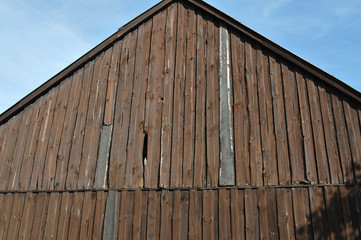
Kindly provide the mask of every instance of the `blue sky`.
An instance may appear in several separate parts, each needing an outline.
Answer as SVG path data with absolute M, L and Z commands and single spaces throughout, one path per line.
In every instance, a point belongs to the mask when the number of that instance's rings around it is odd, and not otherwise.
M 0 5 L 0 105 L 0 114 L 26 95 L 66 67 L 116 31 L 120 27 L 160 1 L 156 0 L 104 0 L 100 1 L 88 0 L 79 0 L 75 1 L 65 0 L 1 0 Z M 361 0 L 320 0 L 316 1 L 304 0 L 205 0 L 210 4 L 221 10 L 266 37 L 327 72 L 348 84 L 361 92 Z

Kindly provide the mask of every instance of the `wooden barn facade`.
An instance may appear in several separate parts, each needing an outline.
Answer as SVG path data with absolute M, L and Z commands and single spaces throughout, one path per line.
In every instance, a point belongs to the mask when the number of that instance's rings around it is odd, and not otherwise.
M 164 0 L 120 29 L 113 35 L 20 101 L 0 116 L 0 239 L 361 239 L 361 93 L 279 46 L 200 0 Z

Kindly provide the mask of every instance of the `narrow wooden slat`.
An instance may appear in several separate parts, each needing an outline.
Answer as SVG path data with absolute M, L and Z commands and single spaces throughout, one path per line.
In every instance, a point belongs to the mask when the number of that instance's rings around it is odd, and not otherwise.
M 257 190 L 255 189 L 246 189 L 245 192 L 245 223 L 246 239 L 259 239 L 260 234 L 259 217 L 258 201 Z
M 164 78 L 164 65 L 166 17 L 167 11 L 162 11 L 153 17 L 153 22 L 149 66 L 149 71 L 146 95 L 145 120 L 144 128 L 147 133 L 147 144 L 146 163 L 144 166 L 144 187 L 156 188 L 158 185 L 161 145 L 160 146 L 161 138 L 161 129 L 162 109 L 164 96 L 163 92 Z
M 57 234 L 56 239 L 67 239 L 68 233 L 69 225 L 71 210 L 73 202 L 73 197 L 74 193 L 64 192 L 62 195 L 60 208 L 58 226 Z
M 189 209 L 189 239 L 201 239 L 202 237 L 202 227 L 203 215 L 202 217 L 203 204 L 202 191 L 191 190 L 190 192 Z
M 310 205 L 312 221 L 313 231 L 313 235 L 314 239 L 330 239 L 330 230 L 328 225 L 327 214 L 325 206 L 324 198 L 323 193 L 323 189 L 318 187 L 310 187 L 309 189 Z
M 256 186 L 263 185 L 263 180 L 262 171 L 263 167 L 262 162 L 262 156 L 261 147 L 259 117 L 258 100 L 257 87 L 258 89 L 256 68 L 257 64 L 257 52 L 255 48 L 247 41 L 245 44 L 245 72 L 246 80 L 248 95 L 248 106 L 250 126 L 250 136 L 249 140 L 250 146 L 250 158 L 251 180 L 251 185 Z
M 76 145 L 76 141 L 72 142 L 73 138 L 74 130 L 76 122 L 78 117 L 81 118 L 81 116 L 85 114 L 81 108 L 80 104 L 80 98 L 84 96 L 82 92 L 88 90 L 86 81 L 83 77 L 84 72 L 84 68 L 75 73 L 73 77 L 71 89 L 67 89 L 70 91 L 68 105 L 66 112 L 63 130 L 60 144 L 59 149 L 57 153 L 56 160 L 56 171 L 54 180 L 46 179 L 44 177 L 45 182 L 50 180 L 50 189 L 58 188 L 63 189 L 65 184 L 68 167 L 70 151 L 72 144 Z M 81 138 L 81 136 L 74 136 L 76 138 Z
M 205 123 L 206 123 L 205 115 L 206 109 L 205 110 L 206 92 L 206 57 L 205 53 L 206 37 L 207 28 L 205 20 L 201 14 L 197 14 L 197 55 L 196 96 L 196 116 L 195 151 L 194 176 L 194 186 L 199 187 L 205 186 L 206 182 L 206 147 L 205 143 L 206 135 Z
M 44 235 L 44 239 L 56 239 L 57 235 L 57 231 L 58 225 L 59 215 L 61 200 L 61 194 L 57 192 L 53 193 L 51 193 L 49 198 L 49 202 L 46 219 L 45 226 Z
M 161 220 L 160 227 L 160 239 L 170 239 L 172 235 L 172 215 L 173 197 L 173 193 L 167 190 L 163 190 L 161 194 L 161 213 L 160 222 Z
M 338 149 L 336 136 L 336 132 L 333 113 L 330 94 L 328 93 L 323 85 L 319 85 L 318 88 L 319 95 L 324 129 L 327 151 L 329 162 L 330 171 L 331 183 L 343 183 L 342 173 L 339 154 Z
M 219 239 L 231 239 L 231 216 L 230 191 L 223 189 L 221 189 L 217 192 L 219 192 Z M 235 239 L 238 236 L 234 236 Z
M 148 204 L 149 198 L 149 191 L 142 191 L 142 201 L 141 210 L 140 210 L 142 214 L 141 215 L 140 233 L 139 236 L 141 237 L 138 239 L 146 239 L 147 237 L 147 214 L 143 214 L 143 213 L 147 213 Z M 133 236 L 135 236 L 134 234 Z M 159 237 L 159 234 L 158 235 Z
M 287 189 L 280 188 L 276 189 L 277 205 L 278 225 L 279 231 L 279 235 L 280 239 L 295 239 L 295 230 L 293 209 L 292 202 L 292 194 L 291 189 Z
M 23 193 L 17 193 L 19 194 L 14 194 L 14 197 L 13 204 L 9 221 L 9 225 L 8 232 L 6 239 L 18 239 L 20 225 L 23 213 L 23 209 L 25 200 L 25 194 Z
M 50 91 L 44 100 L 45 104 L 44 111 L 42 116 L 41 129 L 38 136 L 37 145 L 34 161 L 31 172 L 29 178 L 29 189 L 32 190 L 36 189 L 41 186 L 41 182 L 43 173 L 42 170 L 43 170 L 46 153 L 47 146 L 49 142 L 49 137 L 51 130 L 58 94 L 60 87 L 60 85 Z M 61 85 L 64 85 L 64 81 Z M 30 169 L 26 170 L 29 171 Z
M 238 35 L 232 32 L 231 35 L 232 78 L 233 100 L 233 108 L 234 120 L 233 124 L 234 128 L 235 160 L 236 174 L 236 182 L 237 186 L 246 186 L 250 184 L 249 151 L 249 118 L 247 104 L 248 104 L 246 83 L 245 76 L 245 45 L 244 41 L 240 40 Z
M 61 145 L 59 155 L 64 158 L 64 166 L 66 161 L 68 163 L 66 172 L 58 172 L 56 179 L 56 184 L 59 189 L 63 189 L 64 187 L 75 188 L 79 174 L 79 170 L 81 162 L 81 154 L 83 146 L 84 135 L 85 135 L 88 107 L 92 82 L 92 77 L 94 69 L 94 62 L 97 62 L 97 66 L 100 58 L 99 56 L 95 61 L 92 61 L 86 64 L 84 68 L 83 79 L 83 84 L 79 102 L 78 112 L 72 137 L 70 142 L 65 143 L 69 145 L 63 149 Z M 87 126 L 91 125 L 88 121 Z M 83 162 L 82 161 L 82 165 L 87 163 Z M 58 169 L 61 170 L 61 167 Z
M 173 108 L 173 98 L 174 76 L 175 61 L 176 49 L 176 39 L 175 35 L 177 30 L 177 2 L 168 7 L 167 12 L 167 16 L 165 34 L 165 55 L 164 78 L 164 88 L 163 92 L 164 96 L 163 103 L 162 119 L 161 142 L 160 171 L 160 178 L 159 183 L 160 187 L 170 187 L 170 176 L 172 136 Z
M 78 188 L 88 188 L 93 185 L 94 177 L 94 172 L 96 165 L 97 156 L 100 134 L 100 130 L 102 126 L 104 114 L 104 108 L 105 106 L 107 81 L 109 72 L 109 67 L 113 48 L 110 48 L 104 52 L 104 56 L 101 60 L 101 64 L 97 65 L 95 63 L 92 81 L 92 86 L 87 115 L 87 122 L 85 131 L 81 162 L 86 165 L 80 165 L 79 173 Z M 72 181 L 67 181 L 67 186 L 73 187 L 76 181 L 70 182 Z
M 189 187 L 193 186 L 193 177 L 194 173 L 193 169 L 194 163 L 195 131 L 195 122 L 196 94 L 195 96 L 196 71 L 197 29 L 197 17 L 193 8 L 188 8 L 187 11 L 188 26 L 187 37 L 186 69 L 185 84 L 185 97 L 184 128 L 184 141 L 183 164 L 183 187 Z
M 31 232 L 31 239 L 43 239 L 46 222 L 46 219 L 49 201 L 49 194 L 45 193 L 39 193 L 39 195 L 36 207 L 33 224 Z
M 279 183 L 281 185 L 285 185 L 290 184 L 291 180 L 290 171 L 290 166 L 288 148 L 287 131 L 286 133 L 287 127 L 286 128 L 285 110 L 284 112 L 285 106 L 283 96 L 284 96 L 281 75 L 281 71 L 280 64 L 272 55 L 269 58 L 270 63 L 271 81 L 271 85 L 273 101 L 274 119 L 276 140 L 277 154 L 278 165 Z
M 355 223 L 359 228 L 360 234 L 361 236 L 361 229 L 360 225 L 361 221 L 361 195 L 360 190 L 361 190 L 360 186 L 351 186 L 350 185 L 349 190 L 351 193 L 351 197 L 349 198 L 350 202 L 350 205 L 354 207 L 352 211 L 353 217 L 353 223 L 355 227 Z
M 138 35 L 136 55 L 135 74 L 133 92 L 133 98 L 131 108 L 131 114 L 128 145 L 127 146 L 127 159 L 130 160 L 126 163 L 125 186 L 130 187 L 139 187 L 143 186 L 143 167 L 144 163 L 143 154 L 143 150 L 145 141 L 144 126 L 144 117 L 145 97 L 147 86 L 147 78 L 148 76 L 150 47 L 151 37 L 152 21 L 148 21 L 138 28 Z
M 277 163 L 276 150 L 276 146 L 274 130 L 273 110 L 270 80 L 270 72 L 268 56 L 261 50 L 259 48 L 257 51 L 257 68 L 258 86 L 259 108 L 260 119 L 261 137 L 262 144 L 263 162 L 263 171 L 264 185 L 278 185 Z
M 277 221 L 277 211 L 276 198 L 276 194 L 274 189 L 261 189 L 263 190 L 258 190 L 258 196 L 259 194 L 258 200 L 260 224 L 260 239 L 279 239 Z
M 137 41 L 137 29 L 133 32 L 128 34 L 123 40 L 121 53 L 120 72 L 115 110 L 114 123 L 109 168 L 109 188 L 119 188 L 124 187 L 124 181 L 126 161 L 126 150 L 129 133 L 130 115 L 132 101 L 132 97 L 134 74 L 134 66 L 136 53 L 135 53 Z
M 82 211 L 84 193 L 80 192 L 75 192 L 74 195 L 73 203 L 70 216 L 69 225 L 68 235 L 68 239 L 78 239 L 81 226 L 80 227 L 81 217 L 81 209 Z
M 310 215 L 308 203 L 308 194 L 307 189 L 301 188 L 294 188 L 293 190 L 292 188 L 293 202 L 294 213 L 295 223 L 295 227 L 296 239 L 308 239 L 312 238 L 312 223 L 310 220 Z
M 173 206 L 172 225 L 172 238 L 170 239 L 174 239 L 176 240 L 181 239 L 181 230 L 182 232 L 181 225 L 181 193 L 179 190 L 175 190 L 173 193 Z
M 108 176 L 109 158 L 111 142 L 112 129 L 112 125 L 103 125 L 101 130 L 98 151 L 97 155 L 97 160 L 95 172 L 94 183 L 93 187 L 96 189 L 106 189 L 108 186 Z
M 352 159 L 349 140 L 345 119 L 343 107 L 341 99 L 335 95 L 335 92 L 332 92 L 331 95 L 332 101 L 332 105 L 334 116 L 336 128 L 337 140 L 338 144 L 338 148 L 340 156 L 341 165 L 343 173 L 343 180 L 346 184 L 354 181 L 354 175 L 352 165 Z
M 38 194 L 28 193 L 26 193 L 24 206 L 19 233 L 19 235 L 18 239 L 30 239 L 31 232 L 34 216 L 36 204 L 38 196 Z
M 107 197 L 107 193 L 102 191 L 98 191 L 97 194 L 95 209 L 94 218 L 93 230 L 93 234 L 92 239 L 102 239 L 103 228 L 104 218 L 105 205 Z
M 338 189 L 340 196 L 340 204 L 342 209 L 343 217 L 344 217 L 345 231 L 347 239 L 355 239 L 360 236 L 359 227 L 359 225 L 353 224 L 353 221 L 355 221 L 352 217 L 352 213 L 351 211 L 352 207 L 350 204 L 349 199 L 353 198 L 352 193 L 353 192 L 348 192 L 348 189 L 344 186 L 339 186 Z
M 14 200 L 14 194 L 10 193 L 6 194 L 0 194 L 2 195 L 0 199 L 1 203 L 0 216 L 0 239 L 6 239 L 7 233 L 8 233 L 8 229 L 11 218 L 11 212 Z
M 343 220 L 343 215 L 340 206 L 340 200 L 337 187 L 325 187 L 324 189 L 325 199 L 325 203 L 326 207 L 329 226 L 330 231 L 331 239 L 346 239 L 345 232 L 345 228 Z
M 159 239 L 160 237 L 160 220 L 161 222 L 160 215 L 161 217 L 160 210 L 161 199 L 160 197 L 161 193 L 158 191 L 151 191 L 149 194 L 148 204 L 147 221 L 147 234 L 146 238 L 149 239 Z
M 142 219 L 142 202 L 146 202 L 147 200 L 148 199 L 143 199 L 143 196 L 142 191 L 137 189 L 134 194 L 134 203 L 133 216 L 133 220 L 132 225 L 133 223 L 133 228 L 132 239 L 141 239 L 141 235 Z
M 78 82 L 78 79 L 74 78 L 70 78 L 60 84 L 59 92 L 54 112 L 53 121 L 51 128 L 47 146 L 46 155 L 42 171 L 39 175 L 38 182 L 38 189 L 53 189 L 54 187 L 55 178 L 58 154 L 59 147 L 61 138 L 63 134 L 63 126 L 68 105 L 69 98 L 69 94 Z M 73 82 L 75 83 L 73 86 Z
M 297 90 L 296 79 L 294 71 L 286 66 L 284 62 L 281 65 L 282 77 L 284 89 L 284 96 L 286 116 L 288 138 L 289 148 L 289 154 L 291 165 L 292 178 L 292 182 L 297 184 L 301 182 L 305 182 L 305 168 L 303 159 L 304 159 L 302 140 L 302 132 L 299 106 L 298 99 Z
M 80 228 L 79 239 L 90 239 L 92 236 L 93 225 L 94 217 L 94 213 L 96 198 L 96 192 L 85 192 L 84 195 L 84 201 L 82 209 L 82 215 L 81 219 Z
M 206 139 L 207 159 L 206 157 L 207 165 L 207 187 L 214 187 L 218 185 L 219 164 L 220 156 L 219 149 L 220 151 L 219 141 L 220 143 L 219 124 L 220 112 L 219 108 L 220 103 L 219 88 L 219 80 L 216 74 L 216 59 L 215 55 L 219 53 L 219 45 L 216 45 L 215 39 L 218 38 L 219 40 L 219 32 L 216 36 L 216 27 L 213 19 L 207 19 L 206 24 L 207 24 L 207 28 L 206 55 L 207 59 L 206 66 L 206 133 L 207 138 Z
M 134 191 L 122 191 L 121 194 L 121 204 L 119 208 L 120 212 L 119 211 L 118 234 L 118 239 L 126 239 L 124 240 L 132 239 L 133 218 L 134 214 L 133 215 L 134 195 Z
M 5 124 L 0 125 L 0 142 L 3 143 L 4 136 L 6 131 L 7 123 L 3 123 Z M 0 144 L 0 153 L 1 151 L 3 146 L 4 145 Z
M 324 133 L 320 108 L 319 98 L 316 84 L 312 79 L 306 78 L 307 87 L 309 96 L 309 100 L 311 116 L 312 127 L 314 136 L 314 140 L 316 156 L 319 183 L 329 183 L 330 179 L 327 154 L 325 143 Z
M 230 198 L 231 228 L 232 238 L 235 239 L 241 239 L 241 240 L 245 239 L 245 222 L 244 201 L 244 190 L 233 189 L 231 190 L 230 191 Z
M 189 223 L 189 191 L 183 191 L 181 192 L 180 203 L 180 214 L 181 212 L 180 221 L 180 231 L 181 231 L 180 235 L 180 239 L 187 239 L 189 230 L 188 231 Z

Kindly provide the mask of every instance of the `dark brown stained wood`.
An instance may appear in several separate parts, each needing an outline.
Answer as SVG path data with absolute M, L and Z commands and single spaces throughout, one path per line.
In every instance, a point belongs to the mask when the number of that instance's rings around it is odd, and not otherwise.
M 360 183 L 361 179 L 361 136 L 360 127 L 358 122 L 357 110 L 351 105 L 350 107 L 350 105 L 347 101 L 343 100 L 343 104 L 346 122 L 349 138 L 352 156 L 352 160 L 355 177 L 355 181 Z
M 148 204 L 147 221 L 147 234 L 146 238 L 149 239 L 159 239 L 160 237 L 160 209 L 160 199 L 161 193 L 158 191 L 151 191 L 149 194 Z
M 9 221 L 9 225 L 7 237 L 4 239 L 18 239 L 19 229 L 23 212 L 24 202 L 25 198 L 25 194 L 23 193 L 17 193 L 19 194 L 14 194 L 14 197 L 13 204 Z
M 58 226 L 56 239 L 67 239 L 68 233 L 69 225 L 71 210 L 73 202 L 73 197 L 74 193 L 64 192 L 62 195 L 59 215 Z
M 20 126 L 19 131 L 21 137 L 17 140 L 12 163 L 10 170 L 9 181 L 9 185 L 8 183 L 7 189 L 12 190 L 18 189 L 18 184 L 20 175 L 21 165 L 24 157 L 24 153 L 26 144 L 26 140 L 28 135 L 29 129 L 31 123 L 31 119 L 33 111 L 33 105 L 28 106 L 23 112 L 24 116 L 23 116 L 21 125 Z M 0 141 L 2 144 L 2 140 L 0 135 Z
M 259 218 L 258 220 L 259 215 L 257 189 L 246 189 L 245 191 L 244 189 L 245 195 L 245 227 L 246 239 L 259 239 L 260 233 Z
M 298 93 L 300 109 L 301 122 L 303 142 L 304 158 L 306 171 L 305 172 L 307 180 L 310 184 L 318 183 L 316 164 L 314 149 L 313 136 L 309 104 L 306 81 L 305 79 L 299 71 L 296 71 L 296 77 Z
M 287 129 L 286 125 L 285 112 L 285 108 L 283 96 L 283 88 L 282 84 L 280 63 L 276 60 L 274 56 L 270 56 L 269 59 L 270 63 L 271 81 L 272 96 L 273 100 L 274 119 L 276 140 L 277 154 L 278 165 L 279 183 L 281 185 L 285 185 L 290 184 L 291 179 L 290 172 L 290 166 L 288 148 Z
M 84 68 L 83 68 L 74 74 L 71 88 L 67 90 L 70 92 L 69 96 L 68 105 L 66 111 L 64 125 L 60 142 L 59 150 L 54 157 L 56 157 L 56 170 L 55 177 L 52 181 L 44 177 L 43 179 L 43 183 L 49 181 L 49 188 L 52 189 L 57 188 L 64 189 L 64 186 L 68 169 L 69 158 L 70 150 L 73 144 L 75 145 L 76 143 L 73 139 L 74 130 L 77 118 L 84 114 L 83 109 L 79 108 L 80 97 L 81 97 L 83 91 L 87 91 L 87 87 L 86 83 L 83 84 L 84 77 L 83 79 Z M 81 136 L 75 136 L 80 138 Z
M 350 205 L 352 208 L 351 212 L 352 214 L 353 224 L 354 226 L 358 226 L 360 234 L 361 237 L 361 229 L 360 225 L 361 221 L 361 196 L 360 192 L 361 188 L 358 186 L 349 186 L 348 189 L 350 195 L 349 199 Z
M 311 239 L 313 234 L 312 233 L 312 225 L 309 204 L 309 199 L 308 192 L 307 188 L 294 188 L 292 189 L 293 201 L 294 215 L 295 223 L 295 227 L 296 239 Z
M 84 195 L 84 201 L 82 211 L 82 215 L 81 219 L 80 228 L 79 239 L 90 239 L 92 236 L 93 225 L 94 217 L 94 213 L 96 198 L 96 192 L 85 192 Z
M 105 192 L 98 191 L 97 194 L 95 209 L 94 218 L 93 230 L 93 234 L 92 239 L 102 239 L 104 217 L 106 198 L 107 200 L 107 193 Z
M 258 86 L 257 81 L 257 73 L 256 68 L 257 64 L 257 50 L 247 41 L 245 44 L 245 71 L 246 81 L 248 96 L 248 106 L 250 126 L 249 147 L 250 154 L 251 182 L 251 186 L 258 186 L 263 185 L 263 177 L 262 170 L 263 172 L 262 153 L 261 148 L 260 129 L 259 120 L 258 97 L 257 90 Z
M 7 127 L 6 133 L 4 137 L 2 150 L 0 153 L 1 164 L 0 165 L 0 189 L 4 190 L 7 188 L 9 179 L 10 171 L 13 159 L 13 155 L 15 150 L 16 143 L 18 138 L 18 132 L 20 128 L 22 119 L 24 113 L 21 113 L 13 118 Z
M 113 124 L 114 116 L 114 112 L 116 101 L 117 87 L 119 79 L 120 66 L 122 42 L 122 40 L 121 40 L 117 42 L 116 42 L 113 47 L 113 51 L 111 59 L 110 66 L 108 81 L 106 95 L 106 100 L 104 114 L 104 120 L 103 124 L 106 125 L 111 125 Z
M 43 113 L 45 108 L 45 96 L 44 96 L 37 100 L 34 104 L 34 108 L 33 113 L 31 119 L 31 124 L 29 130 L 28 136 L 26 142 L 23 159 L 22 161 L 21 170 L 19 170 L 19 181 L 18 185 L 20 190 L 28 190 L 29 183 L 31 176 L 31 171 L 37 146 L 37 139 L 38 139 L 41 126 Z
M 205 126 L 206 122 L 205 115 L 206 111 L 205 107 L 206 97 L 206 50 L 205 46 L 206 44 L 206 38 L 207 26 L 205 20 L 201 14 L 197 14 L 197 50 L 196 91 L 196 119 L 195 126 L 196 124 L 195 143 L 195 150 L 194 173 L 194 186 L 199 187 L 205 186 L 206 182 L 206 147 L 205 143 L 206 137 L 206 131 Z
M 204 191 L 203 192 L 203 239 L 218 239 L 218 227 L 216 228 L 218 221 L 217 213 L 218 211 L 218 202 L 216 198 L 218 194 L 217 193 L 219 192 L 210 190 L 206 190 Z
M 203 206 L 202 208 L 203 203 L 202 192 L 200 191 L 192 190 L 190 191 L 189 210 L 189 238 L 190 240 L 201 239 L 202 237 L 202 223 L 203 219 L 202 212 Z
M 295 230 L 292 200 L 292 194 L 291 189 L 278 188 L 277 190 L 276 188 L 277 208 L 278 221 L 279 235 L 280 239 L 295 239 Z
M 186 40 L 187 36 L 187 11 L 182 4 L 178 4 L 178 14 L 177 37 L 176 51 L 175 68 L 174 88 L 173 95 L 174 93 L 173 110 L 173 119 L 172 128 L 173 126 L 172 139 L 171 173 L 170 186 L 172 187 L 181 186 L 183 177 L 182 176 L 183 152 L 183 145 L 184 141 L 183 137 L 184 131 L 184 111 L 185 113 L 184 104 L 184 92 L 186 72 L 186 62 L 187 44 Z
M 142 191 L 137 189 L 134 194 L 134 200 L 133 219 L 133 223 L 132 221 L 133 228 L 132 239 L 142 239 L 142 220 L 144 214 L 142 212 L 142 205 L 147 203 L 147 196 L 144 196 Z
M 340 196 L 340 202 L 344 219 L 345 228 L 345 232 L 347 237 L 347 239 L 356 239 L 360 236 L 359 227 L 357 224 L 356 227 L 353 226 L 353 222 L 357 223 L 356 222 L 356 221 L 352 219 L 351 207 L 349 202 L 349 198 L 352 198 L 352 194 L 348 192 L 348 189 L 344 186 L 339 186 L 338 189 Z
M 161 208 L 160 210 L 161 214 L 160 219 L 160 228 L 161 226 L 160 233 L 160 239 L 166 240 L 171 238 L 172 230 L 172 214 L 173 198 L 173 193 L 167 190 L 163 190 L 161 194 Z
M 111 151 L 109 165 L 109 188 L 119 188 L 124 187 L 124 181 L 126 161 L 126 149 L 127 145 L 130 121 L 130 112 L 131 108 L 134 74 L 134 66 L 136 54 L 135 52 L 137 41 L 137 31 L 135 30 L 134 32 L 130 33 L 123 39 L 122 43 L 119 80 L 117 92 L 117 96 L 115 105 L 114 122 Z
M 282 77 L 284 89 L 284 96 L 286 116 L 288 138 L 289 148 L 289 154 L 291 165 L 292 181 L 293 185 L 295 183 L 305 182 L 305 177 L 304 160 L 302 141 L 302 132 L 300 120 L 300 113 L 298 100 L 296 80 L 294 71 L 286 66 L 284 62 L 281 65 Z
M 258 201 L 259 212 L 260 232 L 260 239 L 279 239 L 278 233 L 277 220 L 277 211 L 276 196 L 275 189 L 261 189 L 263 190 L 258 190 L 258 196 L 259 194 Z
M 147 191 L 142 191 L 142 203 L 141 208 L 140 210 L 142 214 L 141 215 L 140 233 L 140 239 L 146 239 L 147 233 L 147 214 L 143 214 L 143 213 L 147 213 L 148 204 L 149 194 L 151 192 Z M 134 233 L 133 236 L 135 236 Z
M 224 189 L 221 189 L 217 192 L 219 192 L 219 239 L 231 239 L 232 235 L 231 226 L 231 218 L 230 191 L 228 191 Z M 233 236 L 233 238 L 237 238 L 239 236 Z
M 119 212 L 118 233 L 118 239 L 123 239 L 127 240 L 128 239 L 132 239 L 133 216 L 134 193 L 134 191 L 123 191 L 122 190 L 120 200 L 121 198 L 121 203 L 119 206 Z
M 49 198 L 49 202 L 46 219 L 44 234 L 44 239 L 56 239 L 57 235 L 57 231 L 59 216 L 59 212 L 61 201 L 61 194 L 57 192 L 53 193 L 51 193 Z
M 329 162 L 330 171 L 331 183 L 342 183 L 343 181 L 339 155 L 337 141 L 336 136 L 336 132 L 334 118 L 332 108 L 331 97 L 329 93 L 325 89 L 324 85 L 319 85 L 318 88 L 322 116 L 325 136 L 326 145 Z
M 261 136 L 263 159 L 263 171 L 264 185 L 277 185 L 278 183 L 277 164 L 276 147 L 274 129 L 273 110 L 270 80 L 269 63 L 268 56 L 259 49 L 257 51 L 257 68 L 258 86 L 259 108 L 260 120 Z
M 328 224 L 327 216 L 324 199 L 323 192 L 323 188 L 311 187 L 309 189 L 310 206 L 312 222 L 313 230 L 313 235 L 314 239 L 330 239 L 330 230 Z
M 346 239 L 346 235 L 344 222 L 341 203 L 339 193 L 337 187 L 325 187 L 324 189 L 325 201 L 328 219 L 330 231 L 331 231 L 331 239 Z
M 61 83 L 60 86 L 57 100 L 54 112 L 53 121 L 51 128 L 47 146 L 46 155 L 43 165 L 39 165 L 43 168 L 39 174 L 37 185 L 35 185 L 37 189 L 53 189 L 54 185 L 58 153 L 61 138 L 63 134 L 67 134 L 63 130 L 63 126 L 68 105 L 69 98 L 69 94 L 72 88 L 76 88 L 73 84 L 73 82 L 77 83 L 78 79 L 73 78 L 69 78 L 69 79 Z
M 0 239 L 2 239 L 6 238 L 8 230 L 8 228 L 11 216 L 11 212 L 14 199 L 14 194 L 10 193 L 6 194 L 1 194 L 0 203 L 1 201 L 0 216 Z
M 31 232 L 33 220 L 34 218 L 35 209 L 38 196 L 38 195 L 31 193 L 26 193 L 25 200 L 22 217 L 21 222 L 18 239 L 30 239 Z M 1 199 L 0 197 L 0 201 L 1 203 Z
M 306 78 L 307 87 L 309 96 L 309 100 L 312 126 L 313 131 L 315 148 L 317 165 L 319 183 L 329 183 L 330 179 L 327 154 L 325 143 L 324 132 L 322 121 L 319 98 L 316 84 L 312 79 Z
M 34 190 L 41 186 L 41 181 L 43 173 L 42 171 L 44 166 L 44 163 L 46 155 L 46 151 L 49 140 L 49 135 L 50 135 L 53 118 L 60 86 L 58 86 L 49 92 L 44 100 L 45 104 L 44 111 L 42 114 L 42 119 L 40 131 L 37 137 L 37 146 L 33 164 L 32 169 L 28 169 L 25 171 L 30 171 L 29 182 L 26 184 L 29 184 L 26 189 Z M 61 84 L 63 85 L 66 83 L 64 82 Z
M 219 149 L 220 151 L 219 142 L 219 98 L 219 79 L 216 74 L 216 54 L 219 54 L 219 44 L 215 39 L 219 39 L 219 31 L 220 30 L 216 31 L 217 25 L 216 27 L 213 19 L 209 19 L 207 22 L 207 29 L 206 52 L 207 61 L 206 72 L 206 118 L 206 132 L 207 140 L 206 138 L 207 159 L 207 187 L 214 187 L 218 185 L 219 163 Z
M 181 230 L 180 239 L 187 239 L 189 230 L 188 231 L 189 223 L 189 191 L 183 191 L 181 192 L 180 205 L 181 205 L 180 208 L 181 217 L 180 222 Z
M 233 124 L 234 128 L 235 161 L 236 175 L 236 182 L 237 186 L 246 186 L 250 184 L 249 145 L 249 118 L 247 106 L 248 103 L 246 83 L 244 69 L 245 71 L 245 52 L 244 41 L 239 40 L 239 36 L 232 32 L 231 35 L 232 78 L 233 100 L 233 112 L 234 120 Z
M 230 206 L 231 222 L 231 226 L 232 238 L 242 239 L 241 240 L 245 239 L 245 222 L 244 201 L 244 191 L 240 191 L 237 189 L 234 189 L 230 190 Z
M 82 211 L 84 193 L 80 192 L 75 192 L 74 195 L 72 207 L 70 216 L 69 225 L 68 235 L 68 239 L 77 239 L 79 236 L 80 227 L 81 217 L 81 209 Z
M 133 94 L 132 92 L 133 98 L 131 108 L 131 114 L 128 143 L 127 148 L 127 159 L 130 160 L 126 162 L 125 185 L 127 187 L 139 187 L 143 186 L 143 152 L 143 148 L 145 137 L 144 130 L 145 98 L 149 65 L 149 58 L 151 38 L 152 22 L 151 20 L 140 26 L 138 29 L 135 71 Z
M 77 187 L 80 188 L 88 188 L 93 185 L 95 166 L 96 168 L 97 153 L 100 135 L 100 131 L 103 122 L 107 83 L 110 63 L 113 48 L 109 48 L 104 54 L 102 58 L 98 59 L 98 63 L 95 63 L 93 75 L 87 115 L 87 120 L 82 151 L 82 156 L 79 171 L 79 177 Z M 69 178 L 67 180 L 67 187 L 74 187 L 77 178 L 71 182 Z M 82 165 L 83 162 L 86 165 Z
M 342 101 L 339 97 L 338 98 L 333 91 L 331 95 L 332 99 L 332 104 L 335 122 L 338 146 L 343 174 L 343 179 L 344 183 L 350 183 L 354 181 L 354 175 L 352 165 L 352 159 L 349 140 L 345 119 Z
M 145 118 L 144 128 L 147 133 L 148 144 L 147 148 L 146 159 L 144 163 L 144 187 L 156 188 L 158 184 L 161 144 L 160 146 L 161 136 L 161 125 L 163 101 L 164 97 L 163 91 L 164 77 L 164 66 L 165 36 L 164 36 L 167 13 L 166 11 L 162 11 L 153 17 L 152 36 L 151 43 L 149 69 L 146 97 Z
M 173 98 L 174 76 L 175 61 L 176 49 L 176 37 L 175 37 L 177 29 L 177 3 L 176 3 L 169 6 L 167 10 L 167 16 L 165 32 L 165 55 L 164 78 L 164 88 L 163 92 L 164 96 L 163 101 L 162 122 L 161 139 L 160 168 L 160 172 L 159 187 L 170 187 L 170 173 L 171 159 L 172 133 L 173 111 Z
M 195 130 L 195 126 L 196 90 L 195 86 L 196 82 L 196 66 L 197 52 L 196 54 L 197 46 L 197 16 L 193 8 L 188 8 L 187 11 L 188 26 L 187 37 L 186 69 L 185 84 L 185 94 L 184 98 L 185 102 L 184 125 L 184 141 L 183 164 L 183 187 L 189 187 L 193 186 L 193 178 L 194 174 L 193 169 L 194 164 Z
M 182 232 L 181 225 L 181 212 L 180 205 L 181 193 L 179 190 L 175 190 L 173 193 L 173 206 L 172 225 L 172 239 L 178 240 L 181 239 L 181 230 Z
M 72 138 L 71 139 L 71 143 L 68 147 L 70 148 L 59 152 L 60 158 L 64 158 L 63 162 L 68 162 L 67 171 L 64 176 L 64 172 L 58 172 L 56 179 L 56 184 L 57 188 L 62 189 L 68 187 L 75 188 L 77 181 L 79 173 L 79 169 L 82 156 L 81 157 L 82 152 L 86 123 L 88 107 L 89 100 L 92 82 L 92 78 L 94 66 L 94 60 L 85 65 L 84 69 L 82 90 L 80 96 L 78 111 Z M 69 181 L 70 186 L 65 184 Z M 63 149 L 61 145 L 61 151 Z M 96 60 L 99 61 L 99 58 Z M 85 162 L 82 163 L 85 164 Z
M 38 198 L 36 207 L 35 212 L 32 229 L 31 232 L 31 239 L 43 239 L 46 222 L 46 219 L 49 201 L 49 195 L 46 193 L 40 193 Z

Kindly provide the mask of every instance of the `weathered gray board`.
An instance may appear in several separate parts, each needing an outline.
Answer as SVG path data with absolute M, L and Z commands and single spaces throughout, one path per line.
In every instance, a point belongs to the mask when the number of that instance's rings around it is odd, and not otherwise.
M 219 50 L 220 58 L 220 76 L 219 80 L 220 88 L 220 133 L 220 167 L 219 184 L 222 186 L 226 186 L 235 185 L 234 159 L 233 138 L 233 123 L 231 99 L 230 65 L 230 50 L 229 35 L 228 31 L 224 26 L 220 26 L 220 52 Z
M 103 239 L 108 240 L 113 239 L 111 240 L 116 239 L 117 229 L 117 220 L 118 210 L 117 212 L 118 192 L 116 191 L 109 191 L 106 203 L 106 209 L 104 218 Z
M 104 125 L 101 131 L 101 133 L 99 145 L 99 149 L 97 162 L 95 180 L 94 184 L 94 188 L 105 188 L 106 180 L 107 176 L 107 172 L 109 155 L 111 140 L 112 125 Z

